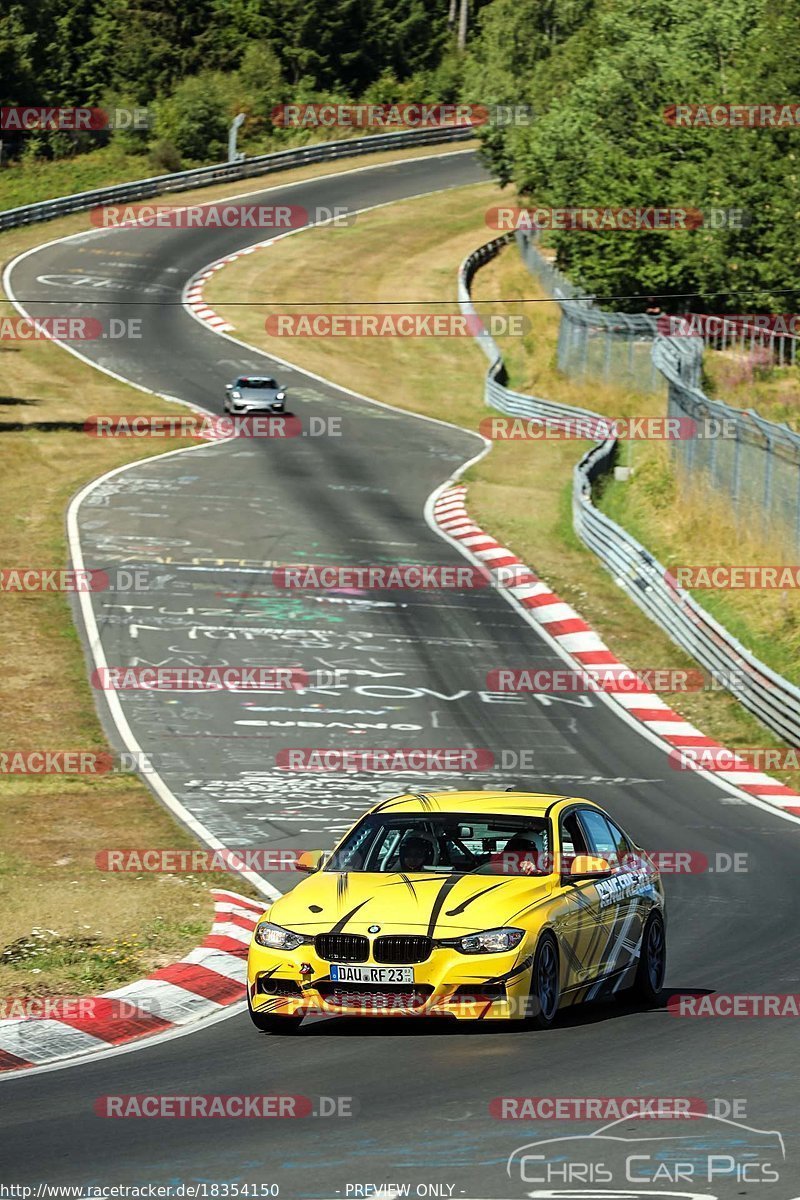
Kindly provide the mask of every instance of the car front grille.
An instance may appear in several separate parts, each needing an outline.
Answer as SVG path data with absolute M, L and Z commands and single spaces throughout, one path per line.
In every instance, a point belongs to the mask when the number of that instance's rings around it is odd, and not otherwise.
M 376 962 L 390 964 L 408 964 L 425 962 L 429 957 L 432 947 L 432 939 L 425 936 L 385 935 L 375 939 L 373 946 L 373 957 Z
M 318 956 L 326 961 L 341 962 L 366 962 L 369 956 L 369 940 L 366 936 L 343 933 L 318 934 L 315 939 L 315 949 Z
M 343 983 L 328 981 L 317 984 L 319 992 L 327 1003 L 340 1007 L 356 1008 L 367 1014 L 388 1010 L 413 1011 L 423 1007 L 433 992 L 433 986 L 420 984 L 397 984 L 390 987 Z

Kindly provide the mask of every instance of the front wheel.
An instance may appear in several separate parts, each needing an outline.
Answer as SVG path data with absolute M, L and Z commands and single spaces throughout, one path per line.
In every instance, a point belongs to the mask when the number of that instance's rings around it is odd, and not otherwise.
M 658 1002 L 663 987 L 666 965 L 666 941 L 664 921 L 660 913 L 656 909 L 648 918 L 643 933 L 639 960 L 634 981 L 629 993 L 629 997 L 645 1005 L 652 1005 Z
M 560 972 L 558 946 L 553 934 L 546 930 L 539 939 L 534 957 L 529 998 L 528 1021 L 533 1028 L 542 1030 L 551 1028 L 555 1021 L 558 1011 L 560 996 Z
M 302 1021 L 302 1016 L 284 1016 L 254 1011 L 248 999 L 248 1011 L 252 1022 L 258 1030 L 265 1033 L 280 1034 L 289 1034 L 297 1031 Z

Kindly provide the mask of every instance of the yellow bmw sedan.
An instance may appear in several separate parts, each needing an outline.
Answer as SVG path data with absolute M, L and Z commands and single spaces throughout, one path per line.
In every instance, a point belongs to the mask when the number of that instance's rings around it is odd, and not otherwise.
M 333 851 L 305 851 L 296 865 L 309 875 L 271 905 L 255 928 L 248 956 L 248 1004 L 252 1021 L 261 1031 L 279 1033 L 295 1030 L 306 1015 L 450 1017 L 475 1020 L 523 1020 L 537 1028 L 550 1028 L 561 1008 L 613 992 L 647 1005 L 656 1002 L 663 984 L 666 959 L 664 892 L 659 874 L 648 857 L 598 804 L 579 798 L 527 793 L 483 791 L 401 795 L 377 804 L 354 825 Z

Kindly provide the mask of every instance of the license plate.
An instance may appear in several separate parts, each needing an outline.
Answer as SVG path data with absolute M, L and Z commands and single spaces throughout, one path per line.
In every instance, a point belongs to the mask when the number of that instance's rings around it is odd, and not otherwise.
M 337 982 L 349 982 L 373 984 L 406 984 L 414 982 L 414 972 L 412 967 L 386 967 L 354 966 L 343 964 L 331 964 L 330 971 L 331 980 Z

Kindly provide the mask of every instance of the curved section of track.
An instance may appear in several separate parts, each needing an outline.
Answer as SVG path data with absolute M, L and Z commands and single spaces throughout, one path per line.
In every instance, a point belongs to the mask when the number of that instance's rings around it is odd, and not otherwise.
M 527 750 L 534 767 L 490 770 L 476 777 L 442 776 L 436 786 L 523 786 L 585 795 L 602 802 L 648 847 L 721 855 L 748 854 L 746 871 L 667 877 L 671 932 L 668 988 L 684 991 L 791 992 L 796 987 L 798 826 L 732 797 L 706 779 L 670 771 L 666 755 L 590 697 L 499 697 L 485 690 L 486 671 L 506 664 L 559 667 L 560 659 L 493 589 L 448 594 L 278 595 L 268 584 L 271 563 L 464 562 L 422 519 L 427 496 L 481 445 L 471 434 L 375 405 L 202 329 L 178 304 L 182 287 L 203 265 L 245 245 L 243 231 L 147 231 L 130 228 L 52 244 L 18 261 L 11 272 L 13 291 L 33 314 L 92 311 L 103 278 L 116 284 L 114 315 L 143 319 L 143 341 L 88 345 L 93 361 L 144 386 L 220 412 L 224 383 L 239 370 L 276 374 L 289 385 L 305 431 L 313 418 L 342 417 L 342 436 L 230 442 L 144 464 L 93 490 L 80 509 L 81 537 L 87 564 L 145 566 L 152 590 L 133 596 L 97 596 L 97 618 L 108 663 L 296 665 L 333 675 L 308 693 L 270 696 L 123 693 L 125 717 L 176 796 L 213 834 L 232 846 L 324 845 L 375 799 L 423 780 L 278 773 L 276 754 L 296 747 L 489 747 L 500 765 Z M 6 1081 L 3 1093 L 11 1135 L 2 1153 L 4 1178 L 25 1182 L 43 1177 L 42 1147 L 48 1151 L 46 1178 L 64 1183 L 203 1181 L 280 1183 L 282 1196 L 354 1197 L 350 1184 L 443 1185 L 445 1196 L 522 1196 L 535 1182 L 505 1164 L 516 1147 L 534 1140 L 590 1131 L 598 1125 L 493 1120 L 487 1107 L 494 1096 L 664 1096 L 745 1101 L 747 1125 L 784 1133 L 787 1157 L 779 1184 L 760 1184 L 757 1196 L 787 1200 L 800 1173 L 800 1122 L 796 1109 L 796 1036 L 792 1021 L 681 1020 L 667 1013 L 597 1006 L 543 1035 L 513 1030 L 314 1020 L 293 1038 L 258 1038 L 245 1014 L 184 1038 L 70 1070 Z M 355 1097 L 353 1119 L 201 1121 L 101 1120 L 92 1112 L 95 1098 L 106 1093 L 255 1093 L 264 1091 Z M 269 193 L 269 201 L 359 208 L 482 178 L 473 155 L 460 153 L 367 170 Z M 661 1175 L 648 1189 L 726 1196 L 743 1190 L 736 1178 L 670 1186 Z M 757 1137 L 712 1122 L 704 1133 L 711 1154 Z M 325 294 L 309 264 L 309 300 Z M 571 1179 L 577 1194 L 596 1195 L 589 1182 Z

